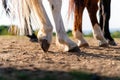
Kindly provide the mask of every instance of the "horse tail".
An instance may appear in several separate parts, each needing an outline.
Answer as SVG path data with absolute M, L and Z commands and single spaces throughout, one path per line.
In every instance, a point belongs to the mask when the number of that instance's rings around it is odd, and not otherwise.
M 76 0 L 69 0 L 69 4 L 68 13 L 68 18 L 69 20 L 70 16 L 74 11 L 75 4 L 74 1 Z
M 19 30 L 18 26 L 14 25 L 11 25 L 8 30 L 8 33 L 12 35 L 18 35 L 19 34 Z
M 42 21 L 42 23 L 46 23 L 46 19 L 45 19 L 45 16 L 43 12 L 43 9 L 42 9 L 43 8 L 43 5 L 41 0 L 30 0 L 30 1 L 28 0 L 29 3 L 30 3 L 29 6 L 31 6 L 32 9 L 33 11 L 37 16 L 40 19 L 40 21 Z M 32 4 L 30 5 L 30 4 Z M 32 6 L 31 5 L 32 5 Z
M 10 10 L 8 6 L 9 4 L 8 5 L 7 0 L 2 0 L 2 4 L 3 8 L 8 16 L 9 14 L 10 16 Z
M 79 15 L 80 11 L 80 8 L 81 0 L 69 0 L 69 4 L 68 15 L 68 19 L 72 13 L 76 13 L 75 10 L 76 10 Z
M 7 1 L 6 0 L 2 0 L 2 4 L 4 9 L 7 9 Z

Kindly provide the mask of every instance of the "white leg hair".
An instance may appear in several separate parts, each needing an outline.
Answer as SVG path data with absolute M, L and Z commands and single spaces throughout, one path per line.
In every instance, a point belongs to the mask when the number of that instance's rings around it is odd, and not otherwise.
M 71 49 L 75 48 L 77 46 L 76 43 L 75 43 L 69 39 L 65 31 L 64 25 L 63 22 L 61 15 L 61 12 L 62 0 L 48 0 L 50 4 L 52 11 L 53 16 L 55 23 L 56 30 L 57 34 L 57 38 L 58 40 L 57 41 L 61 44 L 65 46 L 64 51 L 69 51 Z
M 108 46 L 106 39 L 104 37 L 99 25 L 96 23 L 93 28 L 93 33 L 94 39 L 95 37 L 98 41 L 99 39 L 100 45 L 101 46 Z
M 39 24 L 40 30 L 39 30 L 37 35 L 39 43 L 40 43 L 41 47 L 45 52 L 48 51 L 49 47 L 52 37 L 52 31 L 53 29 L 48 17 L 46 13 L 41 0 L 25 0 L 27 4 L 29 7 L 30 11 L 31 11 L 36 15 L 35 19 L 36 17 L 36 22 L 40 23 Z M 26 19 L 28 20 L 27 16 Z M 40 24 L 41 23 L 43 24 Z
M 41 10 L 40 13 L 42 12 L 44 17 L 44 19 L 39 18 L 42 23 L 40 26 L 40 29 L 37 35 L 38 39 L 38 40 L 45 39 L 47 40 L 50 45 L 52 38 L 52 32 L 53 28 L 51 23 L 47 15 L 47 13 L 46 13 L 41 0 L 39 0 L 39 5 Z M 37 14 L 40 15 L 39 12 L 36 11 Z M 38 15 L 38 17 L 39 17 L 39 16 Z
M 24 0 L 24 2 L 25 3 L 21 4 L 22 2 L 22 0 L 21 0 L 19 5 L 21 5 L 18 8 L 20 9 L 19 12 L 20 12 L 17 16 L 19 17 L 19 21 L 20 21 L 19 25 L 21 25 L 21 29 L 20 31 L 24 30 L 25 28 L 26 28 L 24 24 L 27 23 L 28 27 L 27 25 L 27 28 L 31 35 L 31 31 L 32 29 L 30 27 L 29 16 L 30 18 L 30 11 L 31 11 L 37 16 L 36 19 L 37 17 L 37 22 L 43 23 L 42 24 L 41 26 L 40 24 L 40 29 L 37 36 L 41 46 L 44 51 L 48 51 L 49 46 L 52 39 L 52 32 L 53 28 L 51 23 L 46 13 L 42 3 L 42 0 Z M 61 10 L 62 0 L 49 0 L 51 5 L 52 5 L 53 10 L 52 11 L 55 22 L 56 29 L 58 37 L 58 41 L 62 44 L 64 44 L 68 47 L 64 50 L 67 51 L 71 50 L 71 52 L 74 48 L 74 50 L 78 50 L 78 48 L 76 48 L 77 46 L 74 42 L 70 40 L 65 32 L 64 26 L 62 21 L 61 12 L 60 12 Z M 22 32 L 19 33 L 23 33 L 24 35 L 24 31 Z M 26 21 L 23 20 L 25 19 Z M 21 7 L 21 9 L 19 8 Z M 25 27 L 22 27 L 23 26 Z
M 87 42 L 84 38 L 82 33 L 81 32 L 77 30 L 78 31 L 73 31 L 74 38 L 75 37 L 78 41 L 78 46 L 80 47 L 84 47 L 89 46 Z
M 23 3 L 22 4 L 24 8 L 23 9 L 23 14 L 24 18 L 23 16 L 24 20 L 24 26 L 25 30 L 24 28 L 25 32 L 25 35 L 32 35 L 32 30 L 30 20 L 30 15 L 31 13 L 30 8 L 25 0 L 23 0 Z

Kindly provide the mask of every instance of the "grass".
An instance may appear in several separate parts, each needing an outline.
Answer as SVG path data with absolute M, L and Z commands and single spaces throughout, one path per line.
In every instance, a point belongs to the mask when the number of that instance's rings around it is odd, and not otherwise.
M 120 31 L 114 31 L 116 32 L 112 32 L 111 35 L 113 38 L 120 38 Z
M 8 30 L 8 26 L 6 26 L 2 25 L 1 27 L 0 25 L 0 35 L 9 35 Z
M 116 32 L 111 32 L 111 36 L 114 38 L 120 38 L 120 31 L 114 31 Z M 84 34 L 84 37 L 93 37 L 93 33 L 92 32 L 88 34 Z M 73 36 L 72 33 L 72 31 L 70 30 L 68 30 L 67 33 L 69 37 Z M 57 34 L 53 33 L 54 36 Z
M 8 28 L 10 27 L 2 25 L 0 27 L 0 35 L 10 35 L 10 33 L 8 33 Z M 120 38 L 120 31 L 114 31 L 116 32 L 112 32 L 111 35 L 113 38 Z M 83 37 L 93 37 L 92 31 L 91 33 L 83 35 L 85 36 Z M 67 31 L 68 36 L 71 36 L 69 37 L 73 36 L 72 33 L 72 31 L 70 30 Z M 33 32 L 37 35 L 38 31 L 37 29 L 36 31 Z M 53 32 L 53 36 L 57 35 L 55 34 L 57 33 Z

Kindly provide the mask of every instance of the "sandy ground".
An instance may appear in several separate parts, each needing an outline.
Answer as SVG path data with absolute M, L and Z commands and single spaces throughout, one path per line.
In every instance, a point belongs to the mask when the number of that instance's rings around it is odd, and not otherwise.
M 120 77 L 120 39 L 115 39 L 116 43 L 117 41 L 118 46 L 113 46 L 115 47 L 110 46 L 107 48 L 98 47 L 98 44 L 96 40 L 92 38 L 86 38 L 90 45 L 90 47 L 86 48 L 81 48 L 81 52 L 79 53 L 75 53 L 63 52 L 57 48 L 57 47 L 55 44 L 55 40 L 53 40 L 52 44 L 49 50 L 49 52 L 45 53 L 42 51 L 39 45 L 39 43 L 34 43 L 30 42 L 28 38 L 26 37 L 5 36 L 4 36 L 0 36 L 0 77 L 1 75 L 8 76 L 15 76 L 11 74 L 9 74 L 9 72 L 14 71 L 22 71 L 26 70 L 32 73 L 29 75 L 33 75 L 33 72 L 37 74 L 42 74 L 41 77 L 44 73 L 48 72 L 52 72 L 51 71 L 59 75 L 59 74 L 65 77 L 65 76 L 69 76 L 67 74 L 62 75 L 61 73 L 65 73 L 75 70 L 73 71 L 84 72 L 94 74 L 96 74 L 100 76 L 108 77 L 109 79 L 107 80 L 118 80 L 112 77 Z M 66 78 L 66 80 L 70 80 L 69 78 Z M 59 79 L 61 80 L 60 77 Z

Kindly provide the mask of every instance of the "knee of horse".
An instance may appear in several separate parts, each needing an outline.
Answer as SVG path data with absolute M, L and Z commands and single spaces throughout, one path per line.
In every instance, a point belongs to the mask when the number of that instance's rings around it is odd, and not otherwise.
M 52 25 L 49 25 L 43 24 L 38 32 L 37 37 L 39 39 L 45 39 L 49 41 L 50 43 L 51 40 L 53 28 Z
M 51 33 L 53 31 L 53 27 L 48 25 L 49 27 L 44 28 L 44 32 L 46 33 L 50 33 L 49 32 Z
M 53 28 L 49 26 L 45 25 L 38 31 L 37 38 L 38 38 L 38 42 L 39 42 L 41 47 L 44 52 L 47 52 L 50 46 L 50 44 L 52 40 L 52 32 Z

